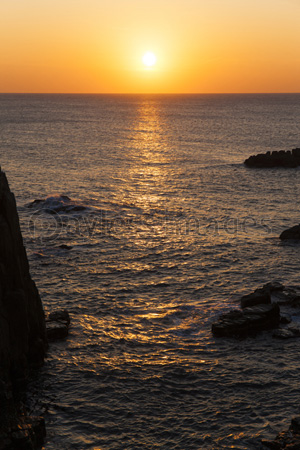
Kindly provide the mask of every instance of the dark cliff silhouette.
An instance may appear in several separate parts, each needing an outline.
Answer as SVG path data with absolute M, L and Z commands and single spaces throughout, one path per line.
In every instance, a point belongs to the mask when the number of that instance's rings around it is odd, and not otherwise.
M 41 443 L 43 431 L 43 424 L 36 418 L 31 420 L 27 417 L 20 418 L 18 408 L 13 399 L 15 389 L 26 380 L 31 365 L 39 365 L 43 363 L 47 345 L 44 313 L 41 300 L 35 284 L 30 275 L 27 257 L 21 233 L 14 195 L 10 190 L 5 174 L 0 169 L 0 406 L 0 448 L 20 448 L 27 438 L 27 448 L 33 448 Z M 13 433 L 14 427 L 19 431 Z

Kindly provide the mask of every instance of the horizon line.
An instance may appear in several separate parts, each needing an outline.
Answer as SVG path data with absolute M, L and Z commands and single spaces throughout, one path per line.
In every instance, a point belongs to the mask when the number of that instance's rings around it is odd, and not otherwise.
M 157 92 L 139 92 L 135 93 L 131 92 L 85 92 L 0 92 L 0 95 L 296 95 L 300 94 L 300 90 L 299 92 L 173 92 L 169 93 Z

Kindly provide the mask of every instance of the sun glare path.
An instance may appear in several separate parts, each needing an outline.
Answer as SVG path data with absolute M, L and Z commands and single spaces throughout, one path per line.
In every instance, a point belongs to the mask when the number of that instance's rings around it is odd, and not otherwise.
M 147 51 L 143 56 L 142 60 L 145 66 L 150 67 L 151 67 L 156 64 L 157 59 L 154 53 Z

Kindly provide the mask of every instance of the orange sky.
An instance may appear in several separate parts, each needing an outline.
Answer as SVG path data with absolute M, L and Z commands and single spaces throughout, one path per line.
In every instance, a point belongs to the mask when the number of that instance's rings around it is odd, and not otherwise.
M 59 0 L 3 0 L 0 5 L 0 92 L 123 93 L 153 92 L 162 93 L 276 92 L 300 92 L 300 0 Z M 157 63 L 154 68 L 146 69 L 141 61 L 145 51 L 153 51 L 157 57 Z

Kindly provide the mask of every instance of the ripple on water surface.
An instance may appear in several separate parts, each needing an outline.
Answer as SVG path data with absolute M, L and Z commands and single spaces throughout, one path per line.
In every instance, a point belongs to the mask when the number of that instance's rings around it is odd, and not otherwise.
M 4 150 L 1 161 L 17 198 L 23 233 L 33 276 L 37 283 L 46 309 L 67 308 L 72 315 L 72 328 L 67 341 L 52 344 L 46 363 L 30 386 L 32 408 L 45 414 L 48 434 L 45 450 L 67 449 L 140 450 L 258 449 L 262 438 L 272 438 L 280 429 L 287 428 L 291 416 L 298 413 L 298 342 L 273 341 L 268 333 L 246 340 L 214 339 L 210 332 L 211 323 L 219 313 L 237 305 L 238 297 L 275 278 L 287 284 L 298 284 L 299 246 L 281 244 L 277 238 L 282 229 L 299 222 L 298 169 L 249 170 L 241 164 L 248 154 L 299 147 L 297 126 L 300 118 L 299 96 L 249 96 L 28 96 L 5 96 L 0 111 L 1 136 Z M 43 201 L 29 208 L 35 199 Z

